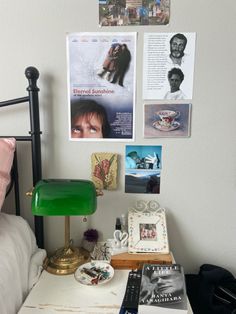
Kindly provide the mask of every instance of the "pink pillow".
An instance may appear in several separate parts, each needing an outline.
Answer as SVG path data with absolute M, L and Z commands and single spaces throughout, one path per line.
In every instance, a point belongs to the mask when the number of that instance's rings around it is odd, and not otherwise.
M 14 138 L 6 138 L 4 139 L 0 139 L 0 211 L 4 201 L 7 187 L 10 181 L 10 173 L 12 165 L 14 154 L 16 142 Z

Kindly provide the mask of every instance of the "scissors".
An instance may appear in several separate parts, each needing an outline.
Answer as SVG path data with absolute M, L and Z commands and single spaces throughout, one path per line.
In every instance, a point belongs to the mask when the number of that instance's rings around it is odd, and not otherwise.
M 123 247 L 127 246 L 128 240 L 128 233 L 124 231 L 123 233 L 121 230 L 115 230 L 113 234 L 113 235 L 115 242 L 115 246 L 118 247 Z

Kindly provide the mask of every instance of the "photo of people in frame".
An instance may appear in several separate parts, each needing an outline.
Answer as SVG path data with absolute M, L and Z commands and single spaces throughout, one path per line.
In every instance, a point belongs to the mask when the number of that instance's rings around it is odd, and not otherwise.
M 157 231 L 156 224 L 148 223 L 149 224 L 145 223 L 146 224 L 141 223 L 139 226 L 140 232 L 140 240 L 145 241 L 157 241 Z

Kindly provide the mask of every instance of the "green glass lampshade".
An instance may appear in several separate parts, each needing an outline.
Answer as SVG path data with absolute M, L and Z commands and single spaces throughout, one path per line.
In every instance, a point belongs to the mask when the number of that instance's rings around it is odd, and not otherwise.
M 68 216 L 79 215 L 83 216 L 90 215 L 94 213 L 97 205 L 96 192 L 95 186 L 92 181 L 86 180 L 57 179 L 48 179 L 46 180 L 42 180 L 37 183 L 33 191 L 32 198 L 32 211 L 34 215 L 43 216 Z

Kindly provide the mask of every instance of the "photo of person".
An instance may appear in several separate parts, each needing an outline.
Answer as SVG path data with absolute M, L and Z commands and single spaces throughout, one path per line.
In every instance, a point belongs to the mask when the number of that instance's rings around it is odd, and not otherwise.
M 170 53 L 169 58 L 170 58 L 173 65 L 176 66 L 180 66 L 184 63 L 186 56 L 186 54 L 184 53 L 187 43 L 187 39 L 185 35 L 180 33 L 177 33 L 172 36 L 170 40 Z
M 102 78 L 106 79 L 112 83 L 117 83 L 117 80 L 119 85 L 123 87 L 123 83 L 125 75 L 125 74 L 128 70 L 131 59 L 131 54 L 126 44 L 124 44 L 114 43 L 109 50 L 105 60 L 104 61 L 102 70 L 98 71 L 98 75 Z
M 156 224 L 140 224 L 139 228 L 140 230 L 140 240 L 145 241 L 156 241 L 157 239 L 157 237 Z
M 194 64 L 195 54 L 195 49 L 196 33 L 144 33 L 144 43 L 143 54 L 144 58 L 143 63 L 143 99 L 156 99 L 160 100 L 167 99 L 173 100 L 184 99 L 192 99 L 193 93 Z M 175 90 L 175 94 L 170 90 Z
M 101 69 L 98 73 L 99 76 L 108 80 L 109 81 L 110 81 L 112 76 L 117 68 L 117 65 L 118 57 L 121 51 L 121 45 L 118 43 L 113 43 L 110 48 L 106 57 L 103 63 L 102 70 Z
M 126 145 L 125 168 L 125 193 L 146 193 L 159 194 L 160 192 L 161 161 L 162 151 L 162 146 L 132 146 Z
M 125 167 L 128 169 L 134 169 L 138 168 L 138 164 L 139 164 L 141 160 L 136 151 L 132 151 L 130 152 L 126 155 L 125 162 Z
M 164 99 L 170 100 L 185 99 L 186 99 L 186 96 L 180 88 L 180 86 L 184 79 L 184 75 L 181 69 L 177 68 L 172 68 L 168 73 L 168 79 L 170 87 L 170 91 L 169 91 L 165 94 Z
M 92 33 L 84 32 L 82 33 L 71 33 L 67 35 L 67 63 L 68 72 L 67 74 L 68 82 L 69 140 L 74 141 L 132 141 L 134 137 L 135 77 L 136 55 L 136 33 Z
M 170 267 L 164 267 L 152 265 L 154 267 L 146 267 L 143 272 L 140 291 L 140 304 L 158 305 L 168 303 L 181 303 L 184 299 L 184 285 L 183 274 L 180 267 L 178 265 Z M 166 298 L 163 296 L 168 296 Z
M 99 104 L 96 101 L 89 99 L 90 100 L 82 99 L 71 104 L 71 138 L 105 138 L 109 137 L 110 130 L 110 126 L 108 121 L 106 112 L 103 106 Z

